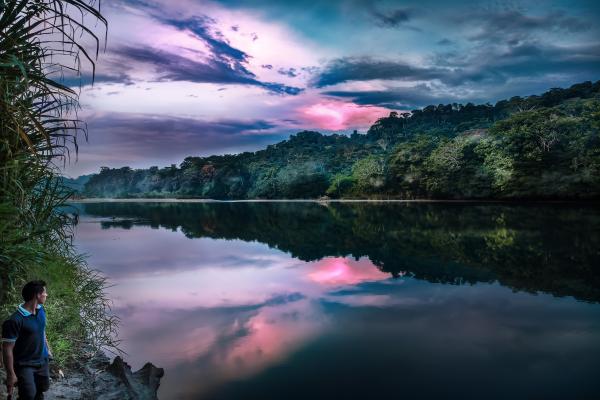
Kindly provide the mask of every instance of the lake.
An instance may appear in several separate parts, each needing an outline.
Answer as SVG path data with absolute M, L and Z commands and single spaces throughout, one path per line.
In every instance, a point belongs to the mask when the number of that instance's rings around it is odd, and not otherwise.
M 129 362 L 135 370 L 148 361 L 166 369 L 159 393 L 159 399 L 373 399 L 381 398 L 542 399 L 600 398 L 600 207 L 574 204 L 529 204 L 523 205 L 462 203 L 172 202 L 108 202 L 74 204 L 80 214 L 74 243 L 89 256 L 89 265 L 103 272 L 113 285 L 109 290 L 116 314 L 121 318 L 120 337 Z

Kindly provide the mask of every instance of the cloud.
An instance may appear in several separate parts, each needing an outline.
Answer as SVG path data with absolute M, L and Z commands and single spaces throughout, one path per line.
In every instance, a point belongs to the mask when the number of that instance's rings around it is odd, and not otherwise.
M 527 15 L 517 10 L 507 10 L 500 12 L 480 11 L 466 14 L 462 19 L 471 24 L 475 23 L 477 27 L 476 31 L 468 36 L 468 40 L 497 43 L 510 43 L 515 44 L 522 40 L 537 34 L 547 34 L 552 32 L 565 33 L 572 33 L 581 32 L 591 29 L 591 24 L 581 19 L 572 16 L 568 16 L 564 11 L 553 11 L 541 16 Z
M 396 28 L 402 26 L 411 19 L 412 15 L 412 10 L 405 8 L 400 8 L 392 10 L 385 12 L 377 10 L 373 7 L 370 14 L 374 17 L 376 24 L 382 27 L 387 27 Z
M 159 49 L 146 47 L 124 47 L 113 50 L 113 54 L 115 54 L 128 64 L 139 63 L 149 65 L 154 67 L 158 75 L 158 80 L 169 81 L 182 81 L 216 83 L 224 83 L 257 84 L 253 74 L 240 64 L 226 64 L 222 60 L 214 59 L 208 59 L 202 62 L 194 60 Z
M 73 87 L 83 87 L 87 85 L 98 84 L 106 84 L 117 83 L 127 85 L 131 85 L 135 83 L 129 76 L 124 73 L 119 73 L 111 74 L 110 71 L 101 71 L 103 72 L 94 76 L 85 72 L 78 76 L 65 74 L 64 76 L 54 77 L 57 81 L 66 86 Z
M 266 88 L 277 94 L 281 94 L 296 95 L 302 92 L 305 89 L 292 86 L 288 86 L 283 84 L 270 82 L 261 82 L 259 86 Z
M 302 88 L 290 85 L 284 80 L 280 82 L 276 73 L 264 77 L 264 69 L 250 62 L 256 58 L 241 48 L 248 46 L 248 41 L 254 43 L 257 38 L 256 33 L 247 33 L 240 24 L 229 25 L 217 20 L 225 18 L 222 14 L 215 18 L 200 13 L 185 17 L 162 10 L 159 4 L 136 3 L 132 10 L 127 2 L 112 4 L 110 9 L 112 19 L 118 25 L 116 32 L 111 32 L 118 39 L 112 42 L 98 64 L 99 74 L 95 82 L 103 83 L 176 82 L 212 83 L 236 85 L 248 85 L 262 88 L 273 94 L 288 95 L 296 95 L 302 92 Z M 67 85 L 78 86 L 80 81 L 73 76 L 64 80 Z M 126 24 L 140 27 L 135 32 L 128 32 L 122 28 Z M 86 75 L 81 83 L 85 85 L 92 82 Z M 235 37 L 237 44 L 233 44 L 227 35 Z M 262 65 L 273 65 L 267 62 Z M 237 29 L 231 30 L 234 25 Z
M 390 107 L 416 107 L 443 102 L 493 101 L 503 97 L 535 93 L 559 85 L 569 85 L 577 81 L 597 79 L 600 68 L 600 42 L 590 33 L 593 26 L 586 18 L 560 10 L 536 14 L 512 9 L 493 10 L 443 12 L 436 17 L 440 27 L 453 26 L 454 36 L 451 40 L 443 37 L 417 53 L 417 57 L 407 52 L 405 57 L 349 56 L 335 58 L 322 66 L 310 83 L 313 87 L 329 89 L 322 94 L 342 98 L 352 98 L 357 104 Z M 411 19 L 412 10 L 401 10 L 397 15 L 398 24 Z M 379 11 L 369 5 L 372 14 Z M 359 84 L 369 82 L 362 88 L 358 88 Z M 445 46 L 440 52 L 435 46 Z M 536 92 L 523 93 L 525 89 Z
M 441 77 L 442 73 L 436 69 L 414 66 L 402 61 L 381 60 L 370 57 L 345 57 L 336 59 L 327 64 L 323 70 L 314 78 L 312 85 L 319 88 L 349 81 L 361 81 L 381 79 L 388 80 L 426 80 L 435 79 Z
M 298 73 L 295 68 L 289 68 L 287 69 L 283 68 L 279 68 L 277 72 L 282 75 L 284 75 L 293 78 L 298 76 Z
M 458 86 L 472 82 L 483 83 L 488 82 L 502 84 L 514 77 L 537 77 L 547 74 L 571 74 L 575 76 L 583 76 L 578 80 L 594 79 L 600 69 L 600 42 L 581 45 L 562 46 L 554 44 L 548 44 L 533 40 L 521 42 L 513 46 L 486 46 L 473 49 L 467 54 L 463 51 L 442 52 L 436 53 L 429 58 L 427 65 L 422 66 L 412 65 L 403 61 L 380 60 L 369 57 L 356 58 L 352 57 L 333 60 L 313 79 L 312 85 L 318 88 L 354 81 L 382 80 L 415 82 L 420 81 L 438 81 L 450 86 Z
M 346 90 L 328 91 L 324 92 L 325 95 L 350 99 L 354 102 L 360 105 L 375 105 L 392 109 L 413 109 L 432 104 L 459 102 L 464 102 L 466 98 L 458 94 L 454 95 L 447 93 L 443 93 L 440 88 L 433 88 L 429 85 L 421 84 L 413 86 L 398 88 L 390 88 L 383 90 L 376 90 L 356 91 Z
M 456 86 L 471 82 L 503 84 L 513 79 L 521 77 L 533 78 L 548 77 L 549 75 L 562 76 L 569 75 L 580 81 L 597 78 L 598 71 L 600 71 L 600 41 L 590 44 L 565 46 L 544 43 L 536 40 L 528 40 L 512 46 L 483 46 L 473 51 L 469 54 L 453 53 L 438 54 L 432 61 L 442 63 L 451 70 L 439 79 L 446 84 Z
M 243 132 L 254 131 L 267 130 L 275 127 L 275 124 L 262 120 L 247 121 L 233 120 L 222 120 L 210 121 L 179 117 L 161 117 L 141 115 L 121 114 L 114 114 L 110 115 L 100 115 L 89 119 L 90 123 L 97 129 L 120 129 L 144 131 L 160 131 L 166 133 L 187 133 L 204 132 L 209 128 L 214 130 L 221 134 L 229 135 L 236 134 Z
M 296 95 L 301 92 L 301 88 L 289 86 L 280 83 L 262 82 L 256 79 L 254 74 L 247 69 L 240 63 L 231 63 L 218 59 L 210 58 L 202 61 L 198 61 L 156 48 L 128 47 L 123 46 L 112 51 L 121 58 L 122 62 L 129 65 L 139 63 L 153 67 L 157 75 L 156 81 L 184 81 L 200 83 L 241 84 L 258 86 L 278 94 Z
M 219 30 L 214 30 L 211 26 L 217 23 L 215 20 L 207 16 L 202 16 L 183 20 L 167 19 L 163 19 L 159 18 L 159 21 L 175 27 L 181 30 L 187 30 L 193 33 L 199 39 L 203 40 L 209 47 L 213 57 L 223 62 L 231 62 L 236 63 L 236 68 L 244 68 L 240 65 L 248 61 L 248 54 L 230 45 Z
M 436 44 L 443 46 L 447 46 L 453 44 L 454 42 L 446 38 L 439 40 Z
M 237 120 L 233 119 L 207 120 L 169 116 L 157 116 L 142 114 L 120 113 L 94 113 L 86 118 L 91 143 L 79 147 L 79 162 L 68 166 L 67 173 L 74 176 L 84 173 L 97 172 L 98 165 L 114 167 L 130 166 L 136 168 L 144 168 L 153 165 L 168 165 L 172 163 L 179 164 L 185 157 L 190 156 L 233 153 L 259 150 L 272 143 L 286 139 L 287 135 L 274 132 L 278 122 L 262 120 Z
M 376 105 L 390 108 L 399 107 L 417 108 L 430 104 L 457 102 L 482 102 L 495 101 L 517 95 L 527 95 L 542 92 L 554 86 L 567 86 L 577 81 L 596 80 L 600 69 L 600 41 L 569 46 L 529 39 L 510 46 L 498 45 L 475 46 L 468 51 L 453 50 L 435 53 L 428 58 L 423 66 L 414 66 L 402 61 L 383 61 L 370 58 L 335 60 L 326 66 L 314 80 L 313 84 L 318 87 L 335 86 L 323 92 L 324 95 L 351 99 L 360 105 Z M 365 81 L 383 81 L 379 88 L 347 88 L 349 82 L 361 83 Z

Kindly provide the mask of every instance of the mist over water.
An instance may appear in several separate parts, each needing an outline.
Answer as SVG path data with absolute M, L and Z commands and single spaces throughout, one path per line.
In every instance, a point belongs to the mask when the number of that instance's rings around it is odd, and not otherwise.
M 412 398 L 582 398 L 600 394 L 596 376 L 600 366 L 600 208 L 583 205 L 528 205 L 384 203 L 76 203 L 80 216 L 75 238 L 78 248 L 89 255 L 89 265 L 105 273 L 114 285 L 109 291 L 121 320 L 121 339 L 134 369 L 149 360 L 166 370 L 159 394 L 160 399 L 333 398 L 407 397 Z

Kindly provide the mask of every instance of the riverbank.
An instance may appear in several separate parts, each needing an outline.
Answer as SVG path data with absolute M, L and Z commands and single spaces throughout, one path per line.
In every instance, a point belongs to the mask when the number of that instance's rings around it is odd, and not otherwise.
M 149 363 L 136 372 L 132 372 L 130 367 L 120 357 L 116 357 L 112 362 L 102 353 L 81 360 L 79 368 L 72 368 L 60 372 L 52 367 L 50 388 L 45 397 L 48 400 L 79 400 L 84 399 L 107 400 L 158 400 L 157 393 L 161 379 L 164 375 L 164 370 Z M 0 388 L 0 399 L 7 398 L 6 386 L 2 384 Z M 0 372 L 0 380 L 4 384 L 6 377 L 4 368 Z
M 101 203 L 106 202 L 111 203 L 468 203 L 511 204 L 544 203 L 544 204 L 565 203 L 600 204 L 600 199 L 596 200 L 554 199 L 556 200 L 541 199 L 505 200 L 492 199 L 488 200 L 458 199 L 359 199 L 254 199 L 232 200 L 205 199 L 193 198 L 86 198 L 81 198 L 79 199 L 69 199 L 67 203 Z

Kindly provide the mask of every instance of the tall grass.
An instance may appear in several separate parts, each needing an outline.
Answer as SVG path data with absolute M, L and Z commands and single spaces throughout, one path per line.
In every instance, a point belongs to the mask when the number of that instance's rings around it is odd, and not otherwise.
M 0 317 L 5 318 L 19 301 L 20 287 L 29 279 L 46 279 L 50 294 L 47 306 L 49 318 L 48 335 L 57 360 L 63 364 L 75 360 L 77 354 L 85 348 L 115 345 L 116 319 L 110 315 L 109 304 L 104 295 L 105 280 L 87 267 L 83 258 L 78 255 L 72 244 L 73 221 L 62 210 L 70 194 L 61 182 L 59 165 L 69 161 L 71 149 L 77 151 L 77 136 L 87 135 L 85 123 L 77 118 L 78 92 L 62 83 L 64 78 L 80 77 L 83 67 L 91 68 L 93 74 L 101 40 L 94 29 L 107 26 L 98 2 L 81 0 L 0 0 Z

